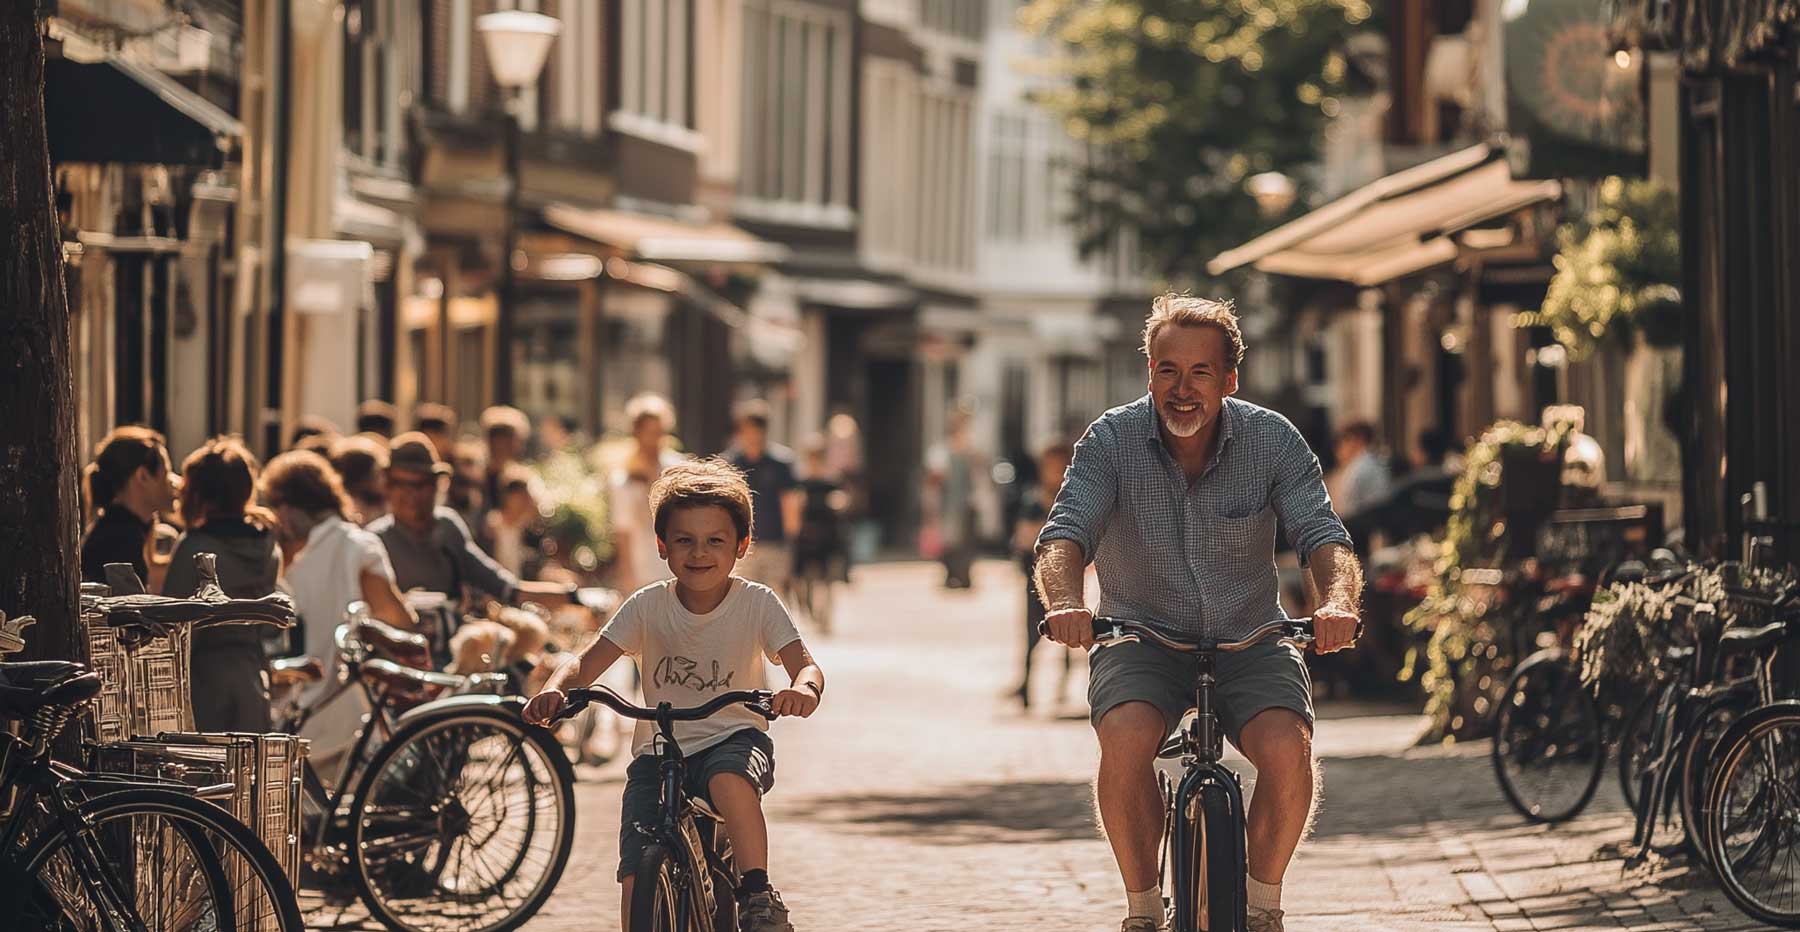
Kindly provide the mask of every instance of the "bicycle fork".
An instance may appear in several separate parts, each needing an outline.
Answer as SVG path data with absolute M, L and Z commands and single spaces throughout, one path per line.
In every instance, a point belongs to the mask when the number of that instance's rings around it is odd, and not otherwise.
M 120 879 L 95 852 L 95 827 L 53 788 L 51 794 L 57 820 L 68 840 L 66 850 L 76 872 L 92 897 L 101 919 L 112 932 L 148 932 L 148 927 L 135 908 L 131 897 Z

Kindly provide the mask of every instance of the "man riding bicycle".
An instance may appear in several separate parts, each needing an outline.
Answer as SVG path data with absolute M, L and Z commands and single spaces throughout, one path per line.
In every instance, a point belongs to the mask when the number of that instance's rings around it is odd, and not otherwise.
M 1145 624 L 1179 638 L 1237 638 L 1282 615 L 1274 561 L 1274 533 L 1279 519 L 1321 599 L 1314 613 L 1317 649 L 1323 653 L 1351 646 L 1357 630 L 1362 577 L 1344 526 L 1332 509 L 1317 459 L 1293 424 L 1275 412 L 1233 398 L 1245 346 L 1229 303 L 1171 293 L 1155 300 L 1144 331 L 1149 394 L 1100 416 L 1082 438 L 1037 545 L 1037 582 L 1051 639 L 1083 650 L 1094 643 L 1093 614 L 1084 606 L 1082 577 L 1086 563 L 1095 563 L 1101 590 L 1100 613 Z M 1096 794 L 1100 815 L 1126 887 L 1128 911 L 1122 932 L 1157 932 L 1164 915 L 1157 854 L 1164 817 L 1153 763 L 1165 739 L 1189 708 L 1197 670 L 1193 657 L 1143 642 L 1112 646 L 1092 656 L 1089 701 L 1101 752 Z M 1280 932 L 1282 877 L 1310 821 L 1316 784 L 1311 748 L 1313 716 L 1309 675 L 1296 648 L 1274 641 L 1218 658 L 1217 708 L 1229 739 L 1256 766 L 1258 781 L 1248 816 L 1248 915 L 1251 932 Z

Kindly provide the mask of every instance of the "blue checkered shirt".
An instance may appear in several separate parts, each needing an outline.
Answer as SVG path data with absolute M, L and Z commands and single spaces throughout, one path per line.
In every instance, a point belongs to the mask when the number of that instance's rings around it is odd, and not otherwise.
M 1098 613 L 1133 620 L 1185 637 L 1235 638 L 1285 614 L 1279 602 L 1273 543 L 1278 517 L 1303 564 L 1314 549 L 1329 542 L 1351 544 L 1347 530 L 1330 505 L 1318 460 L 1296 428 L 1277 412 L 1231 398 L 1225 399 L 1216 453 L 1198 480 L 1189 486 L 1182 469 L 1163 445 L 1153 401 L 1149 396 L 1105 412 L 1082 436 L 1038 543 L 1070 539 L 1096 567 L 1101 591 Z

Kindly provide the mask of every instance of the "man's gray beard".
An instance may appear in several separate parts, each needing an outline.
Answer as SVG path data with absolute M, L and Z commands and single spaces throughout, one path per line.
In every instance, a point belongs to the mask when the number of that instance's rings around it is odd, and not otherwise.
M 1198 434 L 1204 425 L 1203 409 L 1193 415 L 1191 426 L 1185 427 L 1178 426 L 1166 411 L 1162 413 L 1162 420 L 1165 427 L 1173 436 L 1184 439 L 1190 438 Z

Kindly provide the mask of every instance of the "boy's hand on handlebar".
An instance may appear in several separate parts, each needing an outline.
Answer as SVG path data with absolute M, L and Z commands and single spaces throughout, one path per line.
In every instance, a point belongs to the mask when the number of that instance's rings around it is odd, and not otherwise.
M 810 689 L 790 686 L 775 693 L 771 701 L 771 707 L 777 716 L 786 716 L 809 717 L 817 708 L 821 698 Z
M 1360 632 L 1361 621 L 1356 612 L 1331 603 L 1327 603 L 1318 607 L 1313 615 L 1314 637 L 1314 650 L 1321 655 L 1353 646 Z
M 1050 640 L 1073 649 L 1086 649 L 1095 645 L 1093 613 L 1085 608 L 1060 609 L 1048 614 L 1045 621 L 1046 635 Z
M 564 692 L 559 689 L 546 689 L 533 697 L 528 703 L 523 711 L 522 716 L 526 723 L 546 728 L 557 716 L 564 706 L 566 699 Z

